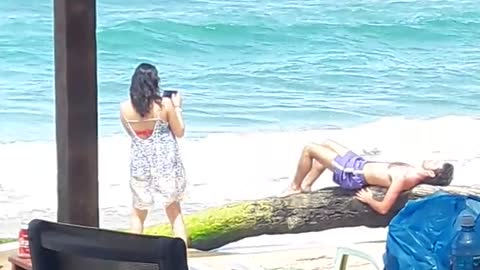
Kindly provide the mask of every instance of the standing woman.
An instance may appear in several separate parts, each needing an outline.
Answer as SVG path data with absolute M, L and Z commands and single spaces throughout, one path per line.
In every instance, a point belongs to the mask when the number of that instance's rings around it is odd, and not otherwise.
M 179 93 L 174 95 L 170 98 L 162 98 L 159 91 L 159 77 L 156 67 L 150 64 L 142 63 L 136 69 L 131 79 L 130 92 L 130 99 L 122 103 L 120 109 L 121 121 L 126 131 L 131 136 L 130 169 L 130 186 L 133 198 L 133 209 L 131 221 L 131 232 L 136 233 L 143 233 L 144 223 L 149 210 L 153 207 L 155 201 L 163 203 L 168 218 L 175 236 L 182 238 L 187 245 L 187 235 L 180 204 L 186 185 L 185 173 L 176 138 L 183 137 L 185 128 L 182 116 L 182 99 Z

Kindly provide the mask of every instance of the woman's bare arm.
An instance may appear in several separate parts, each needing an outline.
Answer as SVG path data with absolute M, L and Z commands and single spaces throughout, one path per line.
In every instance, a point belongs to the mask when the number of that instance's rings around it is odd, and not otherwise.
M 183 119 L 182 110 L 181 106 L 176 106 L 173 104 L 171 99 L 167 98 L 165 98 L 163 103 L 165 106 L 167 110 L 168 121 L 171 129 L 174 135 L 178 138 L 182 138 L 184 135 L 185 131 L 185 127 Z
M 121 104 L 120 109 L 120 119 L 123 127 L 126 132 L 129 136 L 132 136 L 131 128 L 130 128 L 128 123 L 127 123 L 124 115 L 123 108 L 124 104 Z

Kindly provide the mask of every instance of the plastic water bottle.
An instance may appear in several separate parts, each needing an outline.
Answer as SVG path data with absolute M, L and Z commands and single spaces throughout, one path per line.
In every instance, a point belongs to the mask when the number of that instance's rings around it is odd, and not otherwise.
M 475 220 L 473 216 L 468 215 L 466 216 L 462 216 L 461 223 L 461 229 L 453 240 L 451 248 L 451 262 L 452 270 L 480 270 L 480 237 L 479 233 L 474 231 L 475 224 Z

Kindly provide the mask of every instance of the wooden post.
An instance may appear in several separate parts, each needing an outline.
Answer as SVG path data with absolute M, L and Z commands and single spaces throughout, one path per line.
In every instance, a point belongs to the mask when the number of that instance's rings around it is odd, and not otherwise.
M 96 24 L 96 0 L 54 0 L 54 29 L 55 51 L 55 80 L 56 102 L 56 130 L 58 181 L 58 209 L 57 220 L 61 222 L 98 227 L 99 223 L 98 196 L 98 174 L 97 111 Z

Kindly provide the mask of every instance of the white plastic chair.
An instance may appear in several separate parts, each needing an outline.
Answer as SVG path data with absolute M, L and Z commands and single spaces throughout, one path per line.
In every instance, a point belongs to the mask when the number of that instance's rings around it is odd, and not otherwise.
M 383 270 L 384 268 L 383 260 L 382 256 L 375 256 L 367 253 L 358 249 L 351 247 L 338 247 L 335 259 L 334 270 L 346 270 L 347 266 L 348 258 L 351 256 L 362 258 L 370 263 L 378 270 Z

